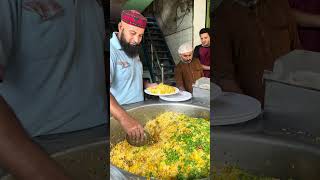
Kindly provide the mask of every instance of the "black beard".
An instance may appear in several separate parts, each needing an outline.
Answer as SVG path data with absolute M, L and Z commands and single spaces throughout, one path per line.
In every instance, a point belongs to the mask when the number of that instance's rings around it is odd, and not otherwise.
M 125 38 L 124 40 L 124 36 L 122 33 L 120 40 L 120 44 L 123 50 L 126 54 L 128 56 L 131 58 L 137 57 L 139 55 L 140 47 L 141 49 L 141 44 L 137 45 L 131 45 L 130 43 L 126 42 Z

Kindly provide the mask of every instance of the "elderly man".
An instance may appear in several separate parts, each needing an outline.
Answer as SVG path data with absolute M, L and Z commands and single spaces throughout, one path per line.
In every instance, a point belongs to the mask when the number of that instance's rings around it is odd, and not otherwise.
M 215 31 L 213 51 L 213 69 L 216 73 L 213 77 L 217 79 L 217 83 L 222 87 L 224 91 L 230 91 L 243 93 L 256 98 L 263 103 L 264 97 L 263 74 L 264 70 L 272 70 L 275 60 L 279 57 L 286 54 L 300 46 L 299 42 L 295 19 L 291 14 L 291 11 L 287 0 L 224 0 L 217 9 L 214 25 Z
M 110 112 L 120 123 L 128 135 L 133 138 L 142 139 L 144 134 L 143 128 L 137 120 L 128 115 L 124 109 L 119 105 L 129 104 L 139 102 L 144 100 L 143 91 L 143 87 L 148 88 L 157 84 L 144 82 L 142 77 L 143 71 L 142 64 L 139 57 L 139 50 L 141 46 L 141 42 L 145 29 L 147 21 L 145 17 L 135 10 L 124 10 L 121 15 L 121 21 L 118 25 L 119 32 L 114 32 L 110 41 L 110 84 L 111 82 L 110 91 Z
M 193 83 L 200 78 L 203 77 L 203 71 L 202 67 L 198 58 L 193 58 L 193 48 L 191 43 L 188 42 L 181 45 L 178 50 L 179 55 L 181 60 L 177 65 L 175 69 L 175 78 L 177 86 L 180 90 L 185 90 L 191 93 L 193 89 L 192 86 Z

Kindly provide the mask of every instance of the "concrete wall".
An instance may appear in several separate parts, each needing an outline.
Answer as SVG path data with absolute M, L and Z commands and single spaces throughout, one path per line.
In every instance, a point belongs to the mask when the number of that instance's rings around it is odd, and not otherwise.
M 178 50 L 179 46 L 185 42 L 190 41 L 192 42 L 193 36 L 193 0 L 154 0 L 154 12 L 158 22 L 165 36 L 165 38 L 170 50 L 175 61 L 177 64 L 180 60 L 177 50 Z
M 193 38 L 194 46 L 201 44 L 200 38 L 199 36 L 199 32 L 201 29 L 206 27 L 206 21 L 207 1 L 205 0 L 194 0 L 194 8 L 193 25 Z
M 211 0 L 206 0 L 207 2 L 206 18 L 206 27 L 209 28 L 210 28 L 210 20 L 211 22 L 210 17 L 211 12 L 213 9 L 213 3 L 211 3 Z
M 178 33 L 174 34 L 171 35 L 166 37 L 166 40 L 170 50 L 174 59 L 176 64 L 180 61 L 180 58 L 178 53 L 178 49 L 180 45 L 186 42 L 192 42 L 192 30 L 190 27 L 189 29 L 182 31 Z
M 191 42 L 195 48 L 195 46 L 201 44 L 199 33 L 200 29 L 206 27 L 207 0 L 154 0 L 152 6 L 152 11 L 156 18 L 158 23 L 164 34 L 165 38 L 176 64 L 181 60 L 180 59 L 177 51 L 180 45 L 186 42 Z

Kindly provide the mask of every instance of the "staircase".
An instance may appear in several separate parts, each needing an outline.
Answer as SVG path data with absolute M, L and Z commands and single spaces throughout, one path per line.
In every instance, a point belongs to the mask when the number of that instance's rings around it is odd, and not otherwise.
M 145 67 L 147 67 L 151 75 L 152 82 L 162 82 L 171 85 L 175 85 L 174 72 L 175 64 L 163 34 L 155 18 L 153 17 L 147 17 L 147 28 L 146 28 L 143 40 L 143 53 L 145 61 Z

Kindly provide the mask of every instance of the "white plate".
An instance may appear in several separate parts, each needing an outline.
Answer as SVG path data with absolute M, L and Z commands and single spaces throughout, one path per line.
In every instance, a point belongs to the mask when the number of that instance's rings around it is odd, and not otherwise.
M 180 91 L 180 92 L 174 95 L 163 96 L 159 96 L 160 98 L 161 99 L 167 101 L 176 101 L 174 102 L 181 101 L 186 101 L 192 98 L 192 97 L 191 93 L 190 93 L 186 91 Z
M 241 94 L 234 93 L 228 92 L 224 92 L 223 94 L 216 98 L 213 102 L 212 112 L 213 116 L 213 121 L 212 125 L 225 125 L 239 123 L 251 120 L 257 117 L 262 111 L 260 102 L 254 98 Z
M 154 94 L 152 93 L 147 89 L 144 90 L 145 93 L 151 95 L 158 96 L 162 96 L 173 95 L 179 93 L 179 89 L 175 87 L 173 88 L 175 88 L 175 92 L 167 94 Z

